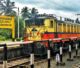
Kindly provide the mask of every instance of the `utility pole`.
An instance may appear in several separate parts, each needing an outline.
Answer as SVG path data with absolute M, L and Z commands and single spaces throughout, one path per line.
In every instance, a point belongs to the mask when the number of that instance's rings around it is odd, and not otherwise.
M 19 6 L 18 9 L 18 40 L 20 36 L 19 31 Z

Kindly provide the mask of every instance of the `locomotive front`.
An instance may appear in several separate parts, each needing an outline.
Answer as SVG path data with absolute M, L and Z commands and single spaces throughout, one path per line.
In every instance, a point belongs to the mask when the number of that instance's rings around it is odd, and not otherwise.
M 44 23 L 44 19 L 40 18 L 37 18 L 33 19 L 29 19 L 25 20 L 25 35 L 24 39 L 27 41 L 30 41 L 28 40 L 32 41 L 36 41 L 41 40 L 41 34 L 42 34 L 44 29 L 43 28 Z
M 54 31 L 54 27 L 55 27 L 54 23 L 54 19 L 42 17 L 38 17 L 40 18 L 30 19 L 26 19 L 25 22 L 25 31 L 24 40 L 27 41 L 38 41 L 48 39 L 54 38 L 54 35 L 50 33 L 53 33 Z

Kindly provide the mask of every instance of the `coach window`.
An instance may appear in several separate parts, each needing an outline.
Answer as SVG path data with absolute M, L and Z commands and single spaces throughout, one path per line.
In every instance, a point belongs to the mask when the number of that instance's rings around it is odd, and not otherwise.
M 50 26 L 52 29 L 53 25 L 53 21 L 50 21 Z

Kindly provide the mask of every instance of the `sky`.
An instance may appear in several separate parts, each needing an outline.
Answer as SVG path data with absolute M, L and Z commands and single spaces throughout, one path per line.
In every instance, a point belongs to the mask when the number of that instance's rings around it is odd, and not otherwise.
M 80 0 L 12 0 L 10 1 L 14 1 L 17 8 L 18 7 L 21 9 L 26 6 L 30 8 L 34 7 L 38 9 L 39 13 L 43 13 L 52 14 L 56 14 L 58 16 L 66 17 L 71 18 L 72 18 L 72 19 L 77 17 L 76 14 L 79 13 L 80 13 Z

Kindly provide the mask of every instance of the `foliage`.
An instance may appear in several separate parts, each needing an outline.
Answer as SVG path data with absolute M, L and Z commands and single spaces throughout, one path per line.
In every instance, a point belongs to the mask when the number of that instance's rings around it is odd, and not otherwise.
M 32 16 L 33 15 L 37 15 L 38 14 L 38 10 L 36 8 L 32 8 L 31 11 Z
M 38 10 L 35 8 L 29 9 L 28 7 L 24 7 L 21 11 L 21 15 L 23 19 L 27 18 L 31 18 L 36 17 L 34 16 L 38 14 Z
M 24 7 L 21 11 L 21 14 L 23 19 L 28 18 L 30 18 L 30 13 L 28 7 Z
M 0 29 L 0 36 L 1 38 L 10 39 L 11 37 L 11 30 L 9 29 Z
M 10 15 L 10 16 L 14 14 L 12 13 L 17 13 L 13 10 L 15 7 L 15 2 L 11 2 L 10 0 L 0 0 L 0 9 L 1 13 L 0 14 L 3 15 Z
M 76 23 L 80 23 L 79 19 L 77 17 L 75 21 Z
M 22 36 L 21 38 L 17 38 L 16 41 L 21 41 L 22 40 Z
M 5 37 L 0 35 L 0 41 L 5 41 L 7 39 Z

